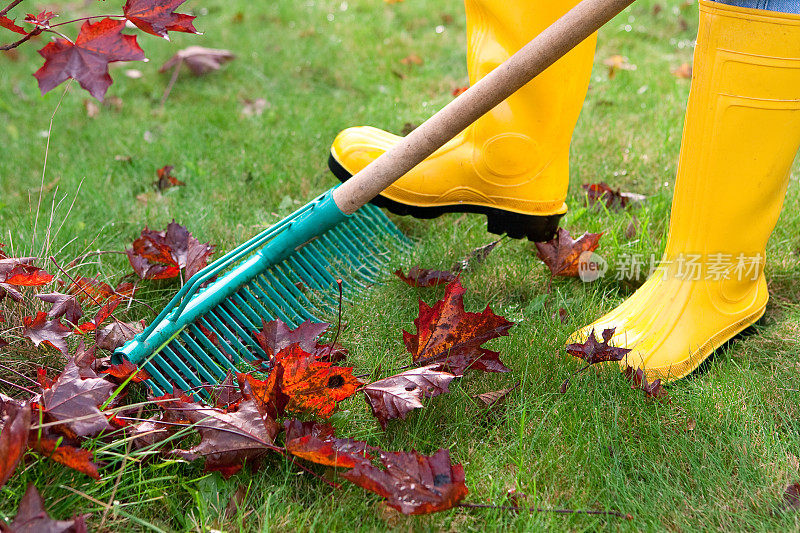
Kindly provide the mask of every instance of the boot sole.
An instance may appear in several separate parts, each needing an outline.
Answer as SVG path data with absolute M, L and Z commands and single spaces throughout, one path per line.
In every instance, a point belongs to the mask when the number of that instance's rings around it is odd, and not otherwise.
M 428 207 L 413 206 L 397 202 L 380 195 L 369 202 L 379 207 L 384 208 L 397 215 L 404 216 L 411 216 L 421 219 L 432 219 L 447 213 L 471 213 L 482 214 L 487 217 L 487 231 L 499 235 L 507 235 L 511 238 L 518 239 L 526 238 L 535 242 L 549 241 L 555 237 L 562 214 L 540 216 L 526 215 L 491 207 L 469 204 L 464 204 Z M 330 153 L 328 161 L 329 170 L 343 183 L 350 179 L 353 175 Z

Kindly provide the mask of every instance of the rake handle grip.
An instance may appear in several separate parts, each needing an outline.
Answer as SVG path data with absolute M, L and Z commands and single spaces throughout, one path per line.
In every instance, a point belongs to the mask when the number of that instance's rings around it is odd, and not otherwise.
M 332 192 L 335 203 L 346 214 L 352 214 L 466 128 L 526 84 L 631 4 L 635 0 L 584 0 L 533 39 L 520 50 L 414 130 L 396 145 Z

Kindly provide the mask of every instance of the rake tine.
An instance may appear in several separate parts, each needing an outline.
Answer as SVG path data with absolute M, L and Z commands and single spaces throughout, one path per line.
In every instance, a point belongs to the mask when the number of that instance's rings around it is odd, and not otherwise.
M 225 307 L 220 306 L 215 309 L 216 314 L 220 315 L 222 321 L 230 325 L 244 342 L 246 345 L 251 347 L 250 354 L 262 358 L 266 358 L 267 354 L 256 341 L 252 334 L 244 329 L 244 327 L 230 315 Z M 255 331 L 259 328 L 251 329 L 251 331 Z
M 167 346 L 165 346 L 160 353 L 167 357 L 167 362 L 172 364 L 184 378 L 188 379 L 191 384 L 191 387 L 183 390 L 188 390 L 203 383 L 201 379 L 187 366 L 183 360 L 179 357 Z
M 376 278 L 380 278 L 380 272 L 385 266 L 385 259 L 381 256 L 381 252 L 374 243 L 372 243 L 369 237 L 364 240 L 364 250 L 360 255 L 370 267 Z M 334 230 L 340 234 L 340 238 L 348 243 L 357 242 L 358 237 L 353 232 L 351 228 L 343 226 Z
M 194 344 L 199 352 L 201 346 L 197 345 L 198 342 L 209 352 L 214 356 L 222 367 L 232 371 L 237 371 L 235 364 L 228 355 L 220 351 L 194 323 L 189 326 L 190 333 L 196 338 Z
M 313 264 L 304 256 L 308 253 L 305 248 L 300 250 L 295 254 L 289 258 L 291 262 L 296 263 L 299 271 L 304 273 L 307 277 L 307 281 L 310 281 L 309 286 L 316 289 L 316 293 L 322 301 L 327 302 L 331 310 L 337 303 L 328 287 L 323 286 L 320 280 L 315 277 L 315 269 Z M 334 285 L 337 282 L 331 278 Z
M 256 312 L 260 316 L 275 316 L 287 324 L 294 325 L 296 319 L 287 315 L 282 308 L 277 305 L 273 299 L 276 295 L 268 296 L 252 281 L 240 292 L 244 298 Z M 266 300 L 262 302 L 259 298 L 259 295 Z
M 251 329 L 257 329 L 261 324 L 261 319 L 273 320 L 275 316 L 271 313 L 267 313 L 262 317 L 251 307 L 249 302 L 245 301 L 242 289 L 230 297 L 231 305 L 229 308 L 232 312 L 234 309 L 239 312 L 233 315 L 242 321 L 242 326 Z
M 232 354 L 237 354 L 236 363 L 250 351 L 241 343 L 238 338 L 228 330 L 220 320 L 215 316 L 213 312 L 209 312 L 205 316 L 200 318 L 199 322 L 214 335 L 216 335 L 217 342 L 221 345 L 224 341 Z M 220 350 L 226 352 L 224 345 Z
M 313 310 L 308 312 L 308 319 L 314 321 L 319 321 L 313 314 L 321 314 L 319 309 L 299 290 L 296 284 L 289 276 L 295 276 L 299 282 L 303 282 L 287 266 L 290 275 L 285 274 L 282 269 L 276 266 L 265 273 L 265 276 L 269 275 L 275 279 L 275 283 L 278 283 L 282 285 L 293 294 L 303 309 L 309 308 Z
M 340 260 L 343 270 L 351 272 L 354 278 L 354 282 L 365 288 L 374 281 L 371 277 L 369 267 L 363 264 L 356 263 L 353 259 L 354 252 L 350 249 L 347 243 L 334 241 L 332 236 L 333 230 L 320 239 L 322 244 L 327 246 L 331 256 L 336 257 Z M 362 281 L 366 279 L 366 284 Z
M 205 367 L 213 372 L 218 376 L 218 380 L 224 379 L 227 373 L 223 368 L 228 369 L 228 364 L 222 365 L 217 361 L 212 360 L 203 348 L 201 348 L 191 337 L 187 331 L 182 331 L 179 337 L 186 346 L 182 346 L 178 342 L 179 350 L 189 360 L 199 358 L 205 363 Z
M 186 391 L 191 388 L 179 373 L 161 357 L 160 353 L 153 356 L 152 361 L 156 365 L 172 378 L 173 382 L 179 386 L 182 390 Z
M 220 379 L 224 379 L 225 373 L 220 370 L 218 365 L 214 363 L 206 356 L 203 351 L 196 355 L 201 359 L 203 364 L 198 364 L 197 369 L 208 383 L 213 383 Z M 197 360 L 197 358 L 187 351 L 185 348 L 177 339 L 170 344 L 177 355 L 184 358 L 184 360 L 191 362 Z M 210 371 L 216 371 L 218 377 L 215 377 Z
M 269 284 L 288 302 L 291 307 L 303 320 L 318 321 L 315 316 L 308 311 L 307 307 L 314 307 L 297 289 L 278 269 L 272 269 L 267 271 L 259 277 L 260 284 Z M 278 275 L 283 276 L 283 280 L 278 279 Z
M 255 292 L 259 290 L 269 295 L 269 300 L 274 306 L 283 310 L 285 314 L 290 315 L 293 321 L 299 324 L 306 320 L 303 314 L 292 304 L 293 297 L 289 294 L 279 285 L 272 285 L 262 274 L 253 279 L 250 285 L 252 290 Z

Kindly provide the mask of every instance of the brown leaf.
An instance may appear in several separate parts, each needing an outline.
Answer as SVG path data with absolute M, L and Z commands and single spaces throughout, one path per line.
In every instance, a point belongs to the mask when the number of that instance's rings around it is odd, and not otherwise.
M 631 388 L 642 390 L 648 398 L 652 398 L 661 401 L 669 402 L 668 393 L 663 387 L 659 378 L 649 384 L 642 368 L 634 369 L 633 367 L 627 366 L 624 372 L 625 377 L 631 382 Z
M 544 242 L 536 242 L 537 255 L 546 265 L 553 276 L 578 277 L 580 257 L 582 253 L 594 251 L 599 245 L 599 239 L 603 234 L 584 233 L 577 240 L 573 240 L 569 232 L 560 227 L 556 237 L 550 241 Z
M 605 329 L 602 334 L 603 340 L 602 344 L 596 338 L 594 329 L 592 329 L 587 339 L 584 343 L 573 343 L 566 346 L 566 352 L 573 356 L 582 359 L 589 365 L 605 362 L 616 361 L 622 360 L 631 349 L 610 346 L 609 342 L 613 336 L 614 328 L 609 329 Z
M 111 382 L 95 377 L 81 378 L 81 371 L 71 359 L 62 373 L 54 382 L 51 387 L 44 389 L 42 393 L 42 403 L 45 415 L 57 421 L 62 421 L 71 432 L 78 436 L 93 436 L 111 427 L 103 414 L 97 408 L 111 397 L 111 392 L 116 388 Z
M 786 510 L 792 509 L 793 510 L 800 509 L 800 481 L 792 484 L 788 485 L 783 495 L 783 508 Z
M 268 357 L 273 358 L 277 353 L 293 344 L 298 344 L 302 350 L 311 353 L 316 352 L 318 337 L 328 329 L 329 324 L 306 321 L 293 330 L 279 319 L 268 322 L 262 319 L 262 330 L 254 332 L 254 336 L 260 347 L 267 353 Z
M 671 73 L 677 78 L 682 79 L 691 79 L 693 75 L 692 65 L 688 62 L 684 62 L 678 67 L 671 69 Z
M 468 369 L 473 369 L 494 372 L 506 372 L 510 370 L 499 361 L 499 353 L 482 348 L 481 345 L 492 339 L 508 335 L 508 330 L 515 324 L 504 318 L 494 314 L 488 306 L 482 313 L 464 312 L 463 297 L 465 290 L 457 279 L 446 287 L 444 297 L 432 307 L 420 300 L 419 305 L 419 317 L 413 322 L 417 328 L 416 335 L 403 331 L 404 342 L 415 363 L 419 365 L 439 364 L 441 369 L 460 376 Z
M 246 400 L 240 403 L 235 411 L 226 412 L 194 403 L 178 401 L 169 404 L 164 410 L 179 410 L 178 414 L 196 426 L 202 442 L 188 450 L 176 450 L 175 454 L 188 460 L 193 460 L 203 457 L 206 461 L 205 465 L 206 471 L 219 471 L 226 479 L 241 469 L 245 461 L 258 459 L 274 448 L 274 439 L 280 428 L 276 421 L 268 417 L 263 417 L 254 401 Z
M 406 371 L 401 373 L 372 383 L 364 387 L 363 391 L 374 415 L 384 430 L 388 420 L 398 418 L 404 419 L 411 410 L 424 407 L 420 399 L 441 395 L 449 392 L 448 384 L 456 377 L 451 373 L 439 371 L 440 363 L 430 365 Z
M 215 248 L 208 243 L 201 243 L 183 226 L 178 224 L 173 220 L 164 231 L 153 231 L 146 228 L 141 232 L 141 237 L 135 240 L 131 249 L 126 250 L 131 265 L 139 276 L 143 279 L 165 279 L 179 276 L 180 269 L 185 269 L 185 277 L 189 278 L 206 266 L 209 257 Z
M 43 343 L 51 346 L 66 355 L 67 353 L 67 345 L 65 339 L 73 332 L 70 328 L 64 325 L 58 320 L 47 320 L 47 314 L 40 311 L 35 317 L 25 316 L 23 320 L 24 327 L 22 331 L 21 335 L 29 339 L 37 346 Z
M 97 330 L 96 335 L 96 347 L 108 350 L 112 352 L 123 345 L 130 340 L 136 335 L 144 330 L 144 322 L 126 322 L 116 321 L 101 329 Z
M 414 53 L 412 53 L 399 61 L 404 65 L 422 65 L 424 62 L 421 57 Z
M 413 287 L 426 287 L 447 284 L 455 280 L 457 277 L 453 272 L 425 269 L 418 266 L 412 266 L 407 276 L 403 274 L 402 270 L 399 269 L 393 273 L 407 284 Z
M 361 462 L 351 470 L 342 474 L 348 480 L 387 499 L 387 504 L 405 514 L 426 514 L 449 509 L 458 504 L 469 493 L 465 481 L 463 466 L 459 464 L 452 465 L 448 449 L 441 449 L 431 456 L 425 456 L 415 452 L 380 452 L 380 460 L 385 469 L 377 468 L 369 462 Z
M 506 388 L 500 390 L 488 392 L 476 395 L 474 398 L 479 399 L 487 407 L 491 407 L 505 400 L 505 398 L 519 386 L 521 382 L 517 381 L 512 387 Z
M 303 459 L 326 466 L 351 468 L 363 461 L 371 458 L 370 452 L 376 450 L 365 442 L 339 438 L 335 436 L 333 427 L 329 424 L 320 424 L 313 422 L 302 422 L 296 419 L 284 421 L 284 427 L 286 431 L 286 449 L 292 454 Z
M 483 263 L 496 246 L 500 243 L 502 239 L 498 239 L 490 243 L 477 248 L 473 250 L 465 257 L 454 264 L 451 271 L 458 273 L 469 270 Z
M 26 405 L 16 410 L 5 422 L 0 433 L 0 488 L 4 485 L 14 472 L 19 462 L 23 456 L 27 448 L 27 443 L 31 422 L 31 410 L 30 405 Z
M 159 191 L 163 191 L 174 187 L 185 186 L 185 183 L 172 176 L 171 173 L 174 167 L 170 165 L 168 165 L 157 170 L 157 180 L 152 185 Z
M 92 453 L 88 450 L 67 445 L 59 442 L 59 440 L 46 438 L 38 439 L 32 438 L 29 443 L 31 449 L 42 455 L 68 467 L 85 474 L 99 481 L 100 477 L 98 470 L 98 465 L 92 462 Z
M 602 202 L 610 209 L 616 209 L 623 208 L 632 203 L 643 200 L 645 197 L 639 194 L 622 192 L 618 189 L 615 190 L 605 182 L 585 184 L 581 186 L 586 194 L 586 202 L 588 206 L 593 206 L 598 202 Z
M 48 317 L 52 319 L 57 319 L 63 317 L 69 324 L 77 324 L 79 319 L 83 316 L 83 311 L 75 296 L 61 293 L 49 293 L 45 294 L 38 294 L 35 296 L 45 302 L 54 304 L 48 313 Z
M 34 485 L 31 483 L 20 501 L 16 516 L 10 525 L 0 524 L 0 528 L 5 533 L 86 533 L 85 515 L 78 515 L 68 521 L 58 521 L 51 519 L 44 509 L 42 499 Z
M 206 74 L 212 71 L 219 70 L 222 64 L 233 60 L 236 56 L 231 52 L 226 50 L 206 48 L 198 46 L 191 46 L 179 51 L 166 62 L 159 70 L 159 72 L 165 72 L 180 64 L 186 64 L 193 74 L 198 76 Z
M 636 65 L 631 64 L 626 56 L 618 55 L 613 55 L 603 61 L 608 68 L 608 75 L 609 79 L 613 79 L 619 70 L 633 71 L 637 69 Z

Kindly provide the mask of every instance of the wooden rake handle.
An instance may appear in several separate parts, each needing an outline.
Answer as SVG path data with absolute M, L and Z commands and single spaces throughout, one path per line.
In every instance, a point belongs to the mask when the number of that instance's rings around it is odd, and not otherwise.
M 333 199 L 340 210 L 346 214 L 353 213 L 463 130 L 526 84 L 631 4 L 635 0 L 584 0 L 533 39 L 516 53 L 414 130 L 397 144 L 340 186 L 333 193 Z

